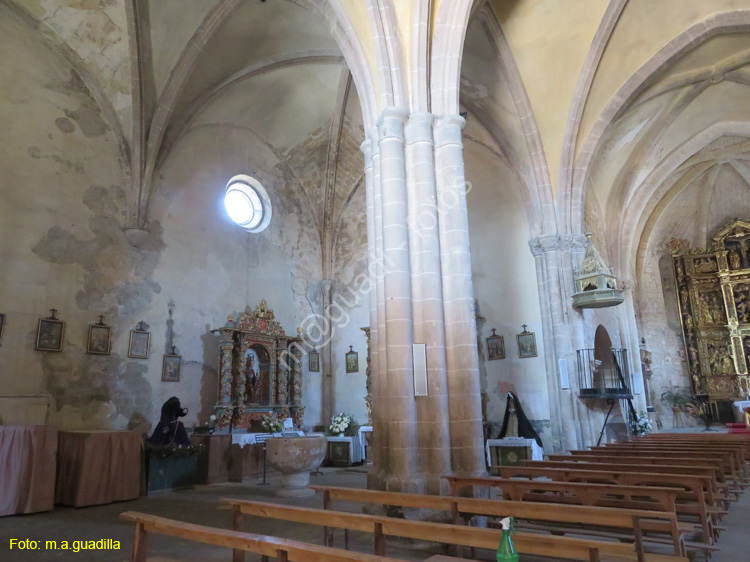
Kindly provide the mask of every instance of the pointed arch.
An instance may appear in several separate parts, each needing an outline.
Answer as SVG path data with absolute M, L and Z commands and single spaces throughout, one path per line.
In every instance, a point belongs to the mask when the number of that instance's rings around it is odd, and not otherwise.
M 607 44 L 628 0 L 611 0 L 595 34 L 578 81 L 569 113 L 564 133 L 559 174 L 558 186 L 560 194 L 566 194 L 570 191 L 564 187 L 572 184 L 575 158 L 575 153 L 582 116 L 595 74 Z M 571 200 L 563 196 L 560 201 L 559 208 L 562 215 L 568 215 L 572 212 L 570 208 Z M 560 216 L 560 220 L 565 234 L 572 234 L 566 227 L 569 223 Z
M 477 11 L 477 16 L 497 50 L 498 57 L 508 80 L 508 84 L 524 135 L 528 152 L 532 163 L 535 187 L 529 187 L 529 195 L 523 198 L 531 205 L 530 217 L 531 221 L 530 228 L 532 237 L 557 233 L 555 206 L 550 177 L 539 128 L 522 77 L 511 49 L 499 23 L 489 7 L 486 6 Z
M 698 45 L 719 34 L 750 31 L 750 10 L 736 10 L 712 15 L 686 29 L 668 43 L 637 70 L 630 77 L 618 91 L 602 112 L 585 139 L 575 163 L 571 181 L 561 185 L 559 197 L 563 214 L 561 224 L 563 231 L 575 235 L 583 233 L 583 214 L 586 183 L 591 165 L 602 144 L 605 132 L 621 112 L 625 108 L 642 92 L 654 75 L 664 70 Z

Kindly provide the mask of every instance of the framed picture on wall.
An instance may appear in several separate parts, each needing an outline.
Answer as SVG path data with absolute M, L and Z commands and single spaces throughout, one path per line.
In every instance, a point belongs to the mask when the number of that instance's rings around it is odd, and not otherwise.
M 61 352 L 63 347 L 64 334 L 65 330 L 65 323 L 56 318 L 56 310 L 52 308 L 52 315 L 47 318 L 39 320 L 37 333 L 36 346 L 36 350 L 45 351 Z
M 350 346 L 350 351 L 345 354 L 346 359 L 345 363 L 346 367 L 346 373 L 359 373 L 358 356 L 358 352 L 353 352 L 353 346 Z
M 496 329 L 493 328 L 491 336 L 487 338 L 487 346 L 488 360 L 494 360 L 505 359 L 504 338 L 496 334 Z
M 6 315 L 4 314 L 0 314 L 0 346 L 2 345 L 2 341 L 5 324 L 6 319 Z
M 92 354 L 108 355 L 110 353 L 111 343 L 111 328 L 103 323 L 100 317 L 100 323 L 89 325 L 89 329 L 87 345 L 87 353 Z
M 163 361 L 162 381 L 169 382 L 179 382 L 180 380 L 181 356 L 176 354 L 165 354 Z
M 149 357 L 150 337 L 150 332 L 141 330 L 131 330 L 128 351 L 128 357 L 133 358 L 139 358 L 146 359 Z
M 517 334 L 517 338 L 519 358 L 528 358 L 537 357 L 537 348 L 535 338 L 535 333 L 526 330 L 527 326 L 524 323 L 522 333 Z
M 320 361 L 319 352 L 314 348 L 308 355 L 308 368 L 309 372 L 320 372 Z

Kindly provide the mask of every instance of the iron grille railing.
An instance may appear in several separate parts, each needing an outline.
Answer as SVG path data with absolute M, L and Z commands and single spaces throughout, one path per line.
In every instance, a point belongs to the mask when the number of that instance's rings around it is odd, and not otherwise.
M 626 349 L 612 348 L 597 358 L 594 349 L 587 349 L 577 350 L 577 360 L 579 391 L 579 397 L 584 398 L 623 399 L 632 399 L 632 380 L 628 366 Z

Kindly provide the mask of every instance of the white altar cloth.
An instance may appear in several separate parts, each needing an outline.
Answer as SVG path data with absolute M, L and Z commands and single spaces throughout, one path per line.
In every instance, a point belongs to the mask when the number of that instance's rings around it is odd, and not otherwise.
M 485 446 L 486 456 L 488 466 L 492 466 L 490 451 L 490 447 L 495 446 L 529 447 L 531 447 L 532 456 L 531 460 L 538 461 L 543 460 L 543 450 L 534 439 L 530 439 L 513 437 L 507 437 L 502 439 L 488 439 Z

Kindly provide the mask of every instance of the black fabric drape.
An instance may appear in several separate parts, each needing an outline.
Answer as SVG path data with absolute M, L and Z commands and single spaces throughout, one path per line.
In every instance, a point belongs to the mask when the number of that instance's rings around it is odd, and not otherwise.
M 187 409 L 181 407 L 180 400 L 176 397 L 172 397 L 164 403 L 161 410 L 161 418 L 148 441 L 152 446 L 166 446 L 174 444 L 180 446 L 190 446 L 190 441 L 183 424 L 177 418 L 187 415 Z
M 526 416 L 521 406 L 518 396 L 512 392 L 508 392 L 507 397 L 505 413 L 504 418 L 500 432 L 497 438 L 500 439 L 505 438 L 508 427 L 511 405 L 514 407 L 518 422 L 518 431 L 519 437 L 535 440 L 540 448 L 543 447 L 541 439 L 532 426 Z

